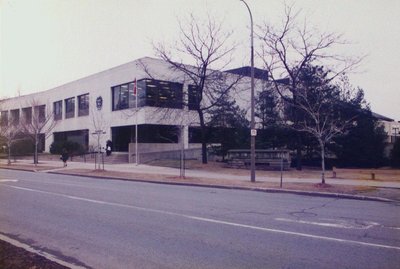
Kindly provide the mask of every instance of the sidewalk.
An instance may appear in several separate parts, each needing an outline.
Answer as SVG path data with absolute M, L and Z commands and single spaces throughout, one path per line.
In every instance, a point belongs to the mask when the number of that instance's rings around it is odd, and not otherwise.
M 95 170 L 95 165 L 92 163 L 74 162 L 68 162 L 68 167 L 63 167 L 62 161 L 57 161 L 43 160 L 36 166 L 32 164 L 32 160 L 19 160 L 7 167 L 6 160 L 0 160 L 0 168 L 17 169 L 39 172 L 55 173 L 85 176 L 99 178 L 106 178 L 152 182 L 171 184 L 180 184 L 185 185 L 247 189 L 263 191 L 288 192 L 311 195 L 322 195 L 327 194 L 340 197 L 366 199 L 367 198 L 379 198 L 400 201 L 400 177 L 397 179 L 397 174 L 389 180 L 380 179 L 378 174 L 375 180 L 347 178 L 332 178 L 332 171 L 326 173 L 326 182 L 328 186 L 322 187 L 317 184 L 321 181 L 319 171 L 309 171 L 301 172 L 297 171 L 283 172 L 283 188 L 280 188 L 280 171 L 256 171 L 256 183 L 250 183 L 250 175 L 248 170 L 234 169 L 219 167 L 205 166 L 198 169 L 185 169 L 185 178 L 178 177 L 180 173 L 179 169 L 166 167 L 156 166 L 128 164 L 105 164 L 105 170 Z

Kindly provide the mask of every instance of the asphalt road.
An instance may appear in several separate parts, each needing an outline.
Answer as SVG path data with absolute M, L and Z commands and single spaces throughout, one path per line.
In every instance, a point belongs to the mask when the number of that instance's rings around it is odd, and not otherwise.
M 0 233 L 53 255 L 67 262 L 93 268 L 388 268 L 400 268 L 400 204 L 316 197 L 286 194 L 153 184 L 49 174 L 6 170 L 0 170 Z

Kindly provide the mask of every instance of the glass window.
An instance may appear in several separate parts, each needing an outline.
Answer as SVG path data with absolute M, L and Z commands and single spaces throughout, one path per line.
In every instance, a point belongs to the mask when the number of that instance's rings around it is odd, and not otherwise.
M 86 94 L 78 96 L 78 116 L 84 116 L 89 115 L 89 94 Z
M 125 109 L 129 107 L 129 89 L 128 84 L 125 84 L 120 86 L 120 97 L 119 102 L 120 100 L 119 107 L 121 109 Z
M 113 98 L 112 103 L 112 107 L 113 111 L 118 110 L 130 108 L 136 108 L 136 92 L 138 95 L 138 108 L 146 105 L 145 96 L 145 85 L 144 81 L 137 81 L 136 86 L 136 91 L 135 88 L 134 82 L 132 82 L 112 87 L 112 94 Z
M 71 118 L 75 116 L 75 99 L 73 96 L 72 98 L 66 99 L 65 100 L 65 118 Z
M 183 85 L 179 83 L 164 81 L 146 79 L 144 80 L 137 81 L 137 87 L 136 92 L 138 96 L 138 107 L 145 106 L 175 108 L 182 108 L 183 89 Z M 118 110 L 130 108 L 135 108 L 136 97 L 135 93 L 134 82 L 130 82 L 119 86 L 112 87 L 113 103 L 113 110 Z
M 112 87 L 112 97 L 113 95 L 112 102 L 113 103 L 112 106 L 113 110 L 119 110 L 120 108 L 119 109 L 119 104 L 120 86 L 115 86 L 117 87 Z
M 61 120 L 62 118 L 62 100 L 58 101 L 53 103 L 54 120 Z
M 153 107 L 157 106 L 157 99 L 158 91 L 156 85 L 155 85 L 151 83 L 153 81 L 149 80 L 146 80 L 145 88 L 146 90 L 146 105 L 149 106 L 153 106 Z
M 46 118 L 46 107 L 45 105 L 41 105 L 39 106 L 35 106 L 34 109 L 35 114 L 35 118 L 37 118 L 39 123 L 41 123 L 45 122 Z
M 171 108 L 177 108 L 181 109 L 183 107 L 182 103 L 183 99 L 183 85 L 179 83 L 164 81 L 145 79 L 146 101 L 146 105 L 149 106 Z
M 31 124 L 32 122 L 32 107 L 26 107 L 28 108 L 23 108 L 22 110 L 22 114 L 23 120 L 25 124 Z
M 189 85 L 188 90 L 188 106 L 189 110 L 195 110 L 200 108 L 201 94 L 200 90 L 198 90 L 198 87 L 194 85 Z
M 7 126 L 8 124 L 8 111 L 1 111 L 1 126 Z
M 18 125 L 20 120 L 20 114 L 19 109 L 14 109 L 16 110 L 12 110 L 10 111 L 11 119 L 11 124 L 16 125 Z
M 135 84 L 136 83 L 132 82 L 128 84 L 128 104 L 129 108 L 133 108 L 137 105 L 135 103 L 136 101 L 136 97 L 135 95 L 137 91 L 137 88 L 135 91 Z

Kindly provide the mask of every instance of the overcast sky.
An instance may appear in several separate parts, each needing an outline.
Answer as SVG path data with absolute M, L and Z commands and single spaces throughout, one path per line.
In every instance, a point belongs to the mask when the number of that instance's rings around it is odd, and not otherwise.
M 178 35 L 177 19 L 191 12 L 201 16 L 209 13 L 223 19 L 226 27 L 235 30 L 234 36 L 239 45 L 238 53 L 232 68 L 248 64 L 249 30 L 249 16 L 244 4 L 237 0 L 0 0 L 1 22 L 0 96 L 11 97 L 46 90 L 103 70 L 146 56 L 154 57 L 152 41 L 173 41 Z M 358 56 L 368 54 L 358 72 L 350 75 L 351 83 L 364 89 L 373 111 L 400 121 L 400 91 L 398 85 L 400 66 L 400 15 L 400 0 L 296 0 L 295 5 L 307 19 L 308 23 L 323 31 L 344 33 L 345 39 L 353 43 L 346 48 L 347 52 Z M 279 0 L 246 0 L 253 12 L 255 24 L 265 21 L 272 23 L 279 23 L 283 10 L 283 2 Z

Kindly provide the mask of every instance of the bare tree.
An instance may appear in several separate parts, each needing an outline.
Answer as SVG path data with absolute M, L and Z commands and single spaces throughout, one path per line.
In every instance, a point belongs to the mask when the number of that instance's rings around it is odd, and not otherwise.
M 240 76 L 234 77 L 226 73 L 220 72 L 231 62 L 235 44 L 229 43 L 233 32 L 223 29 L 222 22 L 218 22 L 209 16 L 206 21 L 196 18 L 191 14 L 188 20 L 179 22 L 181 38 L 171 46 L 160 43 L 154 46 L 157 55 L 171 66 L 172 69 L 184 75 L 186 82 L 190 85 L 187 99 L 189 108 L 197 112 L 201 133 L 202 155 L 202 162 L 207 164 L 207 142 L 206 138 L 207 126 L 206 124 L 208 111 L 219 103 L 226 96 L 233 90 L 240 80 Z M 193 65 L 182 64 L 184 60 L 194 63 Z
M 13 124 L 12 122 L 8 122 L 8 118 L 6 121 L 2 118 L 0 126 L 0 135 L 4 140 L 6 144 L 8 155 L 8 165 L 12 164 L 11 163 L 11 149 L 14 143 L 17 141 L 20 134 L 20 128 L 19 124 Z
M 54 118 L 54 114 L 52 109 L 49 105 L 43 104 L 38 101 L 32 98 L 28 103 L 26 108 L 26 112 L 24 114 L 24 109 L 22 110 L 23 114 L 20 122 L 21 126 L 21 132 L 31 140 L 34 144 L 34 165 L 38 164 L 38 149 L 41 139 L 47 139 L 51 135 L 53 130 L 57 123 L 57 122 Z
M 325 32 L 320 32 L 305 21 L 301 23 L 299 22 L 301 11 L 295 11 L 293 6 L 285 5 L 285 10 L 281 25 L 277 27 L 271 26 L 266 23 L 258 27 L 257 35 L 261 43 L 261 52 L 258 54 L 263 61 L 266 69 L 271 80 L 271 85 L 284 101 L 294 104 L 296 98 L 301 99 L 301 93 L 298 89 L 302 87 L 301 75 L 304 69 L 315 65 L 323 66 L 327 69 L 329 77 L 326 78 L 327 82 L 333 81 L 340 76 L 355 69 L 364 57 L 346 56 L 337 53 L 341 48 L 349 44 L 340 34 Z M 299 161 L 301 154 L 301 143 L 298 143 L 297 155 L 298 157 L 298 170 L 301 166 Z M 297 126 L 297 122 L 302 120 L 301 116 L 297 115 L 292 120 Z
M 293 118 L 291 113 L 302 114 L 302 117 L 296 117 L 296 121 L 292 122 L 291 127 L 298 131 L 307 133 L 317 141 L 320 149 L 321 163 L 321 183 L 325 185 L 325 162 L 326 148 L 327 144 L 333 141 L 337 136 L 344 135 L 353 124 L 355 117 L 344 112 L 344 108 L 351 106 L 353 96 L 351 92 L 347 89 L 345 85 L 332 84 L 328 78 L 327 80 L 328 73 L 324 71 L 322 67 L 317 67 L 307 66 L 301 72 L 299 78 L 299 84 L 295 94 L 291 101 L 287 101 L 288 107 L 291 112 L 287 114 L 290 122 Z
M 97 157 L 98 161 L 95 165 L 95 169 L 96 169 L 100 170 L 101 168 L 100 163 L 102 147 L 101 148 L 102 142 L 105 146 L 105 142 L 103 138 L 106 134 L 107 126 L 109 126 L 109 122 L 106 120 L 102 111 L 95 109 L 91 109 L 91 112 L 90 110 L 92 124 L 94 131 L 91 135 L 96 138 L 97 142 L 97 144 L 94 148 L 96 149 L 98 158 Z
M 285 5 L 285 11 L 282 23 L 279 27 L 274 27 L 265 23 L 259 26 L 257 35 L 261 43 L 261 47 L 260 58 L 262 59 L 274 86 L 277 91 L 283 95 L 283 89 L 289 89 L 292 93 L 296 90 L 300 74 L 307 65 L 318 65 L 323 66 L 330 71 L 330 75 L 329 79 L 332 80 L 337 77 L 356 68 L 364 57 L 346 56 L 338 54 L 337 51 L 342 47 L 349 44 L 341 34 L 326 32 L 321 33 L 316 29 L 310 26 L 306 21 L 299 23 L 300 11 L 295 11 L 293 6 Z M 287 84 L 283 87 L 281 78 L 289 79 Z

